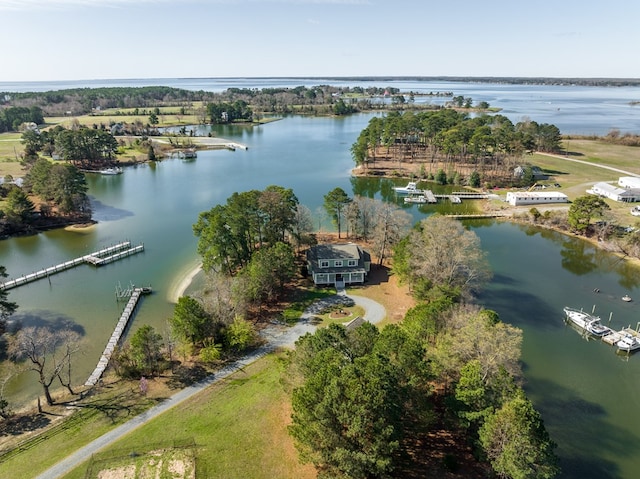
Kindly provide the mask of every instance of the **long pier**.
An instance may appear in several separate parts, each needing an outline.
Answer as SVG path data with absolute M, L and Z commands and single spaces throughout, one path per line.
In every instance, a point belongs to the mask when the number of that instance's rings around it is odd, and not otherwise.
M 112 354 L 135 311 L 137 305 L 140 299 L 143 294 L 149 294 L 153 291 L 148 287 L 143 288 L 134 288 L 130 297 L 122 313 L 110 338 L 102 354 L 96 367 L 85 383 L 85 386 L 94 386 L 98 381 L 107 367 Z
M 472 213 L 464 214 L 449 214 L 443 215 L 449 218 L 456 219 L 462 219 L 460 220 L 469 219 L 481 219 L 500 218 L 510 216 L 506 213 L 501 213 L 498 212 L 494 213 L 478 214 Z
M 19 277 L 2 283 L 0 283 L 0 289 L 6 290 L 26 284 L 52 275 L 69 269 L 85 263 L 100 266 L 137 253 L 144 250 L 144 244 L 132 247 L 130 241 L 125 241 L 89 254 L 25 275 Z

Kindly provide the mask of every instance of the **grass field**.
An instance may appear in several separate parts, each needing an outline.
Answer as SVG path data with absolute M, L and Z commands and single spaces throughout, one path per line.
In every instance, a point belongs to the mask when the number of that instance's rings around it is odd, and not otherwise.
M 94 439 L 109 431 L 119 424 L 149 408 L 169 394 L 165 391 L 143 398 L 131 383 L 116 382 L 106 385 L 100 397 L 95 399 L 89 398 L 84 401 L 84 407 L 75 411 L 71 417 L 65 419 L 61 416 L 72 411 L 63 407 L 54 408 L 44 407 L 49 413 L 40 417 L 53 421 L 54 425 L 49 427 L 44 434 L 38 436 L 35 440 L 21 443 L 20 447 L 14 445 L 10 452 L 0 458 L 0 478 L 16 477 L 25 478 L 34 477 Z M 3 444 L 3 449 L 12 448 L 10 433 L 1 439 L 8 440 L 9 444 Z
M 588 188 L 597 182 L 608 182 L 617 183 L 618 178 L 626 175 L 619 172 L 599 167 L 598 165 L 605 165 L 640 175 L 640 148 L 612 145 L 590 140 L 570 140 L 570 154 L 565 158 L 534 154 L 529 161 L 553 177 L 545 183 L 559 183 L 562 187 L 553 189 L 564 193 L 572 200 L 579 196 L 585 195 Z M 637 226 L 638 220 L 630 214 L 630 204 L 604 199 L 610 208 L 609 214 L 614 222 L 623 226 Z M 593 166 L 568 160 L 586 161 L 593 164 Z
M 100 457 L 121 456 L 123 451 L 147 451 L 149 443 L 170 439 L 176 441 L 194 441 L 196 445 L 197 478 L 252 479 L 272 478 L 287 479 L 304 479 L 316 477 L 315 468 L 300 464 L 297 454 L 287 431 L 289 420 L 289 402 L 282 383 L 284 371 L 283 355 L 269 355 L 222 382 L 210 387 L 189 400 L 137 429 L 113 445 L 101 451 Z M 88 462 L 64 477 L 67 479 L 84 479 Z

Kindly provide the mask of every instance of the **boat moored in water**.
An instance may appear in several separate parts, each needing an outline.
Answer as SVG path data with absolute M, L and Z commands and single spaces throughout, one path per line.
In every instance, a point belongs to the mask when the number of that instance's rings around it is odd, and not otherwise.
M 417 187 L 417 183 L 415 182 L 408 182 L 407 186 L 401 187 L 393 187 L 394 191 L 398 194 L 419 194 L 423 193 L 422 190 L 418 189 Z
M 425 195 L 417 195 L 413 194 L 404 198 L 404 202 L 407 203 L 412 203 L 423 204 L 427 203 L 427 199 Z
M 564 310 L 567 319 L 584 331 L 592 335 L 600 337 L 610 334 L 614 331 L 610 328 L 601 324 L 599 317 L 573 308 L 565 307 Z
M 111 168 L 105 168 L 97 171 L 101 174 L 104 175 L 117 175 L 122 173 L 123 171 L 121 167 L 109 167 Z
M 620 351 L 631 352 L 640 349 L 640 338 L 637 336 L 632 334 L 627 331 L 622 331 L 622 337 L 616 344 L 616 345 Z

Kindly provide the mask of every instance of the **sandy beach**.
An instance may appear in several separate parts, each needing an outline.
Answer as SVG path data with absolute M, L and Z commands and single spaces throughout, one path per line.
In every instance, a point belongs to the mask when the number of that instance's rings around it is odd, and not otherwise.
M 197 261 L 186 266 L 185 269 L 176 276 L 172 282 L 168 290 L 167 297 L 168 300 L 173 303 L 177 303 L 178 299 L 185 294 L 184 293 L 191 284 L 193 280 L 202 270 L 202 266 L 200 261 Z

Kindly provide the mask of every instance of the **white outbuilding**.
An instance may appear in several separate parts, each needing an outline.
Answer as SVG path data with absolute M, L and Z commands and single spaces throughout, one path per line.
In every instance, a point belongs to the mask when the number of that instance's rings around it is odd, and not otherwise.
M 615 201 L 622 202 L 635 202 L 640 201 L 640 189 L 625 189 L 609 183 L 603 182 L 598 182 L 586 191 L 588 193 L 608 198 Z
M 618 184 L 621 188 L 628 189 L 640 189 L 640 177 L 620 177 L 618 180 Z
M 568 196 L 559 192 L 549 192 L 545 191 L 543 192 L 508 192 L 506 196 L 506 201 L 513 206 L 517 206 L 541 204 L 568 203 Z

